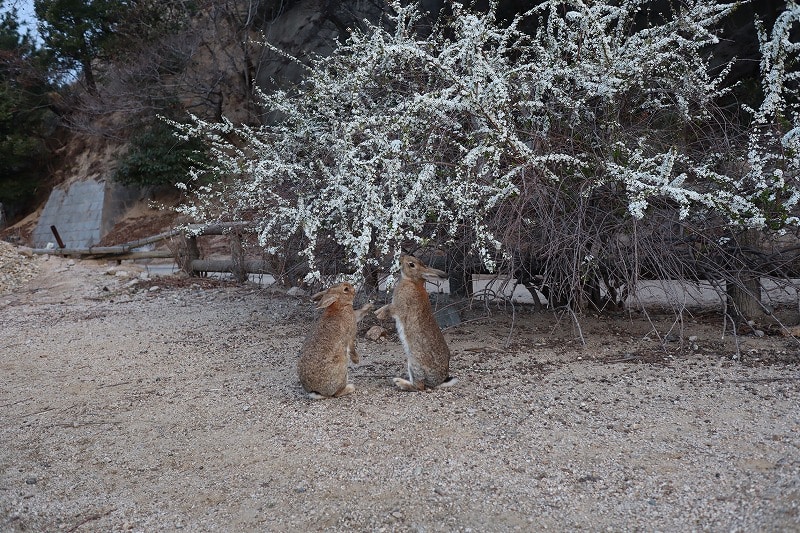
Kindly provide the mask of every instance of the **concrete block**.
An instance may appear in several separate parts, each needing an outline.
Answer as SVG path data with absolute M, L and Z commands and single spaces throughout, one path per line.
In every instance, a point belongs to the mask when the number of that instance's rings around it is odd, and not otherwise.
M 56 227 L 66 247 L 71 248 L 84 248 L 97 244 L 114 225 L 128 207 L 139 198 L 140 193 L 138 189 L 98 180 L 88 180 L 71 183 L 67 188 L 57 188 L 52 191 L 32 235 L 33 247 L 44 247 L 49 242 L 55 242 L 50 226 Z

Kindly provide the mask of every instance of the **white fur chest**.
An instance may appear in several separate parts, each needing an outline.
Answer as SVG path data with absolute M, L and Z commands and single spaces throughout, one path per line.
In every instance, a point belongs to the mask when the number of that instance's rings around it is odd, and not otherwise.
M 395 317 L 395 323 L 399 338 L 402 344 L 407 357 L 411 357 L 411 352 L 404 326 L 402 322 L 399 317 Z

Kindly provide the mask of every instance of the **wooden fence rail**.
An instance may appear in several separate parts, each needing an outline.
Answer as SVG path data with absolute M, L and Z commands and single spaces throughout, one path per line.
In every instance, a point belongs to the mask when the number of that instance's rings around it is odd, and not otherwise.
M 207 272 L 228 272 L 238 281 L 245 281 L 249 274 L 273 274 L 272 270 L 266 261 L 259 259 L 249 259 L 245 257 L 242 241 L 242 232 L 249 227 L 245 221 L 202 225 L 191 225 L 186 228 L 175 229 L 152 236 L 113 246 L 95 246 L 83 248 L 72 248 L 62 247 L 33 249 L 32 253 L 96 259 L 111 259 L 115 260 L 132 259 L 173 258 L 180 269 L 190 275 L 197 275 Z M 202 236 L 221 235 L 229 235 L 230 250 L 231 254 L 230 259 L 202 259 L 196 239 Z M 177 245 L 170 250 L 137 250 L 142 247 L 169 239 L 177 241 Z M 61 242 L 56 229 L 52 228 L 57 241 Z

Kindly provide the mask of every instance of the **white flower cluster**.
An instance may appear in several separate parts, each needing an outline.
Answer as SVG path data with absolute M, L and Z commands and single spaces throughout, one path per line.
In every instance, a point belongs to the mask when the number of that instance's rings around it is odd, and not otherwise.
M 798 75 L 787 66 L 797 59 L 797 45 L 789 40 L 799 14 L 792 0 L 770 36 L 762 38 L 765 103 L 756 112 L 746 175 L 729 175 L 719 169 L 720 154 L 695 155 L 670 145 L 659 131 L 659 122 L 685 124 L 709 118 L 709 104 L 727 91 L 724 81 L 727 71 L 711 77 L 706 51 L 718 40 L 713 29 L 735 6 L 707 0 L 686 0 L 678 12 L 659 23 L 642 24 L 646 0 L 601 1 L 550 0 L 502 27 L 495 18 L 495 1 L 487 14 L 476 13 L 454 2 L 450 16 L 442 17 L 425 38 L 416 29 L 422 15 L 413 1 L 409 7 L 394 1 L 391 24 L 355 33 L 329 57 L 314 58 L 301 86 L 261 95 L 263 105 L 277 120 L 255 128 L 195 119 L 191 126 L 180 126 L 183 135 L 206 138 L 216 165 L 192 175 L 194 200 L 182 209 L 198 220 L 245 219 L 257 224 L 262 246 L 274 253 L 286 239 L 302 236 L 304 254 L 317 277 L 319 254 L 333 244 L 354 269 L 377 264 L 382 257 L 400 254 L 401 247 L 469 234 L 476 253 L 491 267 L 501 247 L 488 220 L 493 212 L 533 187 L 552 187 L 577 174 L 593 188 L 620 188 L 631 217 L 644 219 L 653 198 L 670 199 L 684 218 L 694 211 L 723 216 L 734 222 L 758 228 L 768 220 L 763 201 L 780 199 L 784 215 L 798 202 L 798 112 L 787 108 L 787 92 Z M 523 21 L 536 21 L 530 35 L 519 28 Z M 784 131 L 774 125 L 778 116 L 792 125 Z M 782 152 L 775 155 L 775 138 Z
M 800 219 L 792 214 L 800 201 L 800 188 L 797 181 L 800 176 L 800 83 L 800 74 L 797 70 L 797 65 L 800 60 L 800 42 L 792 42 L 792 34 L 796 37 L 800 28 L 800 6 L 793 0 L 789 0 L 785 11 L 779 15 L 770 34 L 759 24 L 759 35 L 762 57 L 760 66 L 762 88 L 765 98 L 757 110 L 748 109 L 753 115 L 752 127 L 749 137 L 747 156 L 748 172 L 734 184 L 736 188 L 761 209 L 750 209 L 754 213 L 748 224 L 753 227 L 779 227 L 785 224 L 800 225 Z

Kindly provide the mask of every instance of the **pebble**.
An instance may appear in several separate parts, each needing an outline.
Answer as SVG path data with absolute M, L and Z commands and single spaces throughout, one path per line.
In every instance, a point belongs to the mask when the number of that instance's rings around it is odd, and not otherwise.
M 290 296 L 304 296 L 307 294 L 305 290 L 299 287 L 291 287 L 291 288 L 287 290 L 286 294 Z
M 370 340 L 375 341 L 381 341 L 386 339 L 387 333 L 386 329 L 380 326 L 376 325 L 377 326 L 373 326 L 366 332 L 365 337 Z

